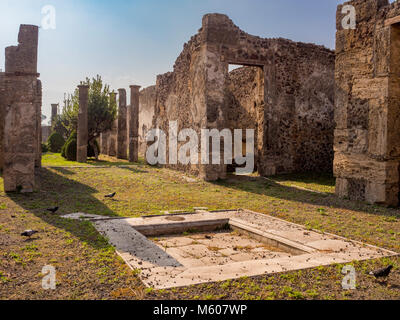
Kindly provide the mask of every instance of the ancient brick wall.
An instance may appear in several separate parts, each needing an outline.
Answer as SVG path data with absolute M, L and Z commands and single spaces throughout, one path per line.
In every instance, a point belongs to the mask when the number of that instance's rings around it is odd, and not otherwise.
M 174 66 L 174 72 L 164 74 L 157 77 L 156 88 L 156 101 L 155 114 L 153 120 L 153 128 L 161 128 L 167 135 L 168 141 L 169 121 L 178 121 L 178 131 L 186 128 L 190 128 L 196 131 L 199 136 L 201 128 L 207 128 L 207 115 L 205 101 L 205 87 L 206 83 L 205 74 L 205 67 L 204 49 L 201 44 L 201 35 L 195 35 L 188 43 L 184 45 L 184 50 L 178 58 Z M 192 174 L 204 177 L 205 173 L 201 171 L 201 166 L 197 164 L 185 165 L 177 163 L 179 165 L 169 165 L 169 167 L 188 172 Z M 167 144 L 167 156 L 169 153 L 169 147 Z
M 184 47 L 183 51 L 176 61 L 173 72 L 157 77 L 157 101 L 153 125 L 168 133 L 168 121 L 178 121 L 180 131 L 183 128 L 202 129 L 222 129 L 232 127 L 235 114 L 251 113 L 245 117 L 258 119 L 250 125 L 254 127 L 257 123 L 257 164 L 260 174 L 267 175 L 314 170 L 331 172 L 333 155 L 332 147 L 333 139 L 334 53 L 324 47 L 281 39 L 264 39 L 250 35 L 240 30 L 226 15 L 210 14 L 203 17 L 203 27 Z M 235 97 L 239 92 L 228 90 L 232 83 L 228 71 L 230 63 L 256 67 L 255 87 L 251 88 L 252 102 L 240 103 L 241 97 Z M 214 180 L 226 177 L 226 165 L 197 165 L 187 166 L 177 165 L 178 169 L 197 174 L 207 180 Z M 246 120 L 239 115 L 235 127 L 246 129 L 241 122 Z M 248 85 L 239 84 L 244 90 Z
M 334 92 L 333 77 L 330 73 L 322 82 L 320 77 L 311 78 L 301 87 L 295 101 L 293 120 L 297 126 L 296 135 L 288 136 L 288 143 L 293 145 L 295 152 L 293 160 L 294 167 L 288 171 L 306 171 L 331 172 L 333 159 L 333 134 L 334 130 L 333 115 L 333 98 Z M 259 161 L 258 153 L 262 153 L 262 138 L 263 130 L 259 131 L 259 127 L 263 126 L 264 121 L 263 114 L 263 99 L 259 84 L 262 71 L 259 67 L 243 67 L 229 73 L 229 85 L 230 99 L 228 103 L 228 110 L 227 117 L 229 129 L 255 129 L 256 162 L 257 166 Z
M 143 155 L 146 153 L 147 144 L 146 141 L 146 135 L 148 130 L 152 129 L 152 123 L 155 111 L 156 99 L 156 86 L 151 86 L 140 91 L 139 104 L 139 153 Z
M 41 158 L 41 149 L 39 146 L 40 138 L 41 106 L 41 83 L 38 79 L 37 66 L 38 27 L 29 25 L 21 25 L 18 39 L 19 45 L 6 48 L 5 53 L 6 59 L 5 64 L 6 68 L 3 83 L 4 89 L 2 101 L 2 106 L 4 114 L 3 149 L 4 169 L 3 167 L 4 188 L 6 192 L 19 190 L 23 192 L 32 192 L 35 184 L 34 177 L 34 172 L 35 166 L 40 166 Z
M 353 199 L 389 205 L 398 205 L 399 199 L 400 128 L 400 4 L 396 2 L 391 4 L 386 0 L 358 0 L 345 3 L 355 6 L 357 21 L 355 29 L 344 29 L 342 23 L 343 17 L 342 10 L 343 6 L 339 4 L 337 12 L 336 61 L 335 80 L 336 84 L 335 103 L 335 118 L 337 126 L 335 133 L 335 150 L 334 173 L 337 178 L 336 191 L 339 196 L 346 197 Z

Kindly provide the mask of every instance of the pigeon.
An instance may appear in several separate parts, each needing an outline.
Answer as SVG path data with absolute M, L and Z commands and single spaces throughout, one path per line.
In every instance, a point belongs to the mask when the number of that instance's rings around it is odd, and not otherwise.
M 116 193 L 115 191 L 114 193 L 106 195 L 105 194 L 105 198 L 115 198 L 113 197 L 117 194 Z
M 21 236 L 28 237 L 30 238 L 32 236 L 37 233 L 38 233 L 38 231 L 32 230 L 28 230 L 24 231 L 22 234 L 21 232 Z
M 55 213 L 58 211 L 59 207 L 53 207 L 55 208 L 51 208 L 45 209 L 48 211 L 54 214 Z
M 388 277 L 390 273 L 394 266 L 390 265 L 388 267 L 371 272 L 370 271 L 370 275 L 372 275 L 376 278 L 386 278 Z

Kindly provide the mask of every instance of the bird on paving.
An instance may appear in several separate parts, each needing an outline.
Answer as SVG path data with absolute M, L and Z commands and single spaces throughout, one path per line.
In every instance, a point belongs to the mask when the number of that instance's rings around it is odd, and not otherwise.
M 37 233 L 38 233 L 38 231 L 32 230 L 28 230 L 24 231 L 22 234 L 21 232 L 21 236 L 28 237 L 30 238 L 32 236 Z
M 390 265 L 388 267 L 384 268 L 371 272 L 370 271 L 370 275 L 372 275 L 376 278 L 378 279 L 381 278 L 386 278 L 388 277 L 390 273 L 394 266 Z
M 116 192 L 112 193 L 104 196 L 106 197 L 104 198 L 114 198 L 114 197 L 116 194 Z
M 59 207 L 58 206 L 56 207 L 45 209 L 48 211 L 54 214 L 55 213 L 58 211 Z

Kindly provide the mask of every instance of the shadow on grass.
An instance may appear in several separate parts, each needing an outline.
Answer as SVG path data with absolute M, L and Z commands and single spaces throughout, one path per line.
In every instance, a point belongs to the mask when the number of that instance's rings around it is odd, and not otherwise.
M 92 195 L 98 192 L 93 188 L 63 176 L 62 174 L 68 175 L 74 174 L 68 170 L 58 170 L 62 175 L 45 168 L 38 170 L 38 171 L 36 178 L 40 190 L 30 194 L 7 193 L 7 196 L 18 205 L 41 219 L 45 222 L 52 225 L 57 228 L 65 230 L 96 249 L 109 248 L 109 244 L 96 230 L 90 222 L 82 220 L 61 219 L 60 215 L 81 212 L 100 215 L 118 217 L 104 202 L 97 199 Z M 57 206 L 61 207 L 56 215 L 46 212 L 46 208 Z
M 266 196 L 290 201 L 311 204 L 311 205 L 324 206 L 340 209 L 350 210 L 391 217 L 395 217 L 400 218 L 400 208 L 391 208 L 375 205 L 370 205 L 363 202 L 353 201 L 339 198 L 334 194 L 314 192 L 283 185 L 270 180 L 275 180 L 281 182 L 285 181 L 283 176 L 271 177 L 269 181 L 261 177 L 241 176 L 229 175 L 227 180 L 219 180 L 213 184 L 228 188 Z M 314 179 L 311 176 L 307 182 L 314 182 L 321 185 L 321 180 L 327 186 L 331 186 L 332 182 L 330 181 L 329 177 Z M 305 174 L 300 174 L 297 179 L 295 175 L 286 175 L 287 180 L 294 181 L 305 182 L 304 178 Z
M 64 167 L 53 167 L 52 169 L 61 173 L 61 174 L 68 175 L 73 175 L 73 172 Z
M 287 181 L 300 183 L 311 184 L 315 184 L 326 187 L 335 187 L 336 181 L 332 174 L 324 173 L 319 174 L 317 173 L 312 172 L 308 173 L 289 174 L 281 175 L 277 175 L 269 178 L 276 181 L 283 182 Z

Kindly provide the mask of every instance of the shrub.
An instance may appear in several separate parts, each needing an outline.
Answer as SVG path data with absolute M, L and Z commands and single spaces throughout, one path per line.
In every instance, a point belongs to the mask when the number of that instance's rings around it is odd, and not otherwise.
M 77 136 L 76 131 L 73 131 L 72 133 L 63 146 L 61 150 L 61 153 L 62 157 L 66 158 L 67 160 L 66 149 L 67 146 L 71 140 L 77 140 Z
M 77 140 L 75 139 L 70 139 L 65 148 L 65 152 L 66 158 L 68 161 L 76 161 L 77 157 Z
M 61 152 L 61 150 L 65 142 L 64 138 L 58 133 L 57 132 L 53 132 L 49 137 L 47 142 L 48 148 L 50 152 L 57 153 Z
M 41 145 L 42 153 L 47 153 L 49 151 L 48 148 L 47 144 L 43 143 Z
M 77 153 L 77 133 L 74 131 L 64 144 L 61 150 L 61 155 L 66 159 L 69 161 L 76 161 Z M 92 147 L 93 146 L 88 145 L 87 157 L 95 157 L 95 153 Z M 98 153 L 100 149 L 100 148 L 98 143 L 96 139 L 95 141 L 95 148 L 96 146 Z

